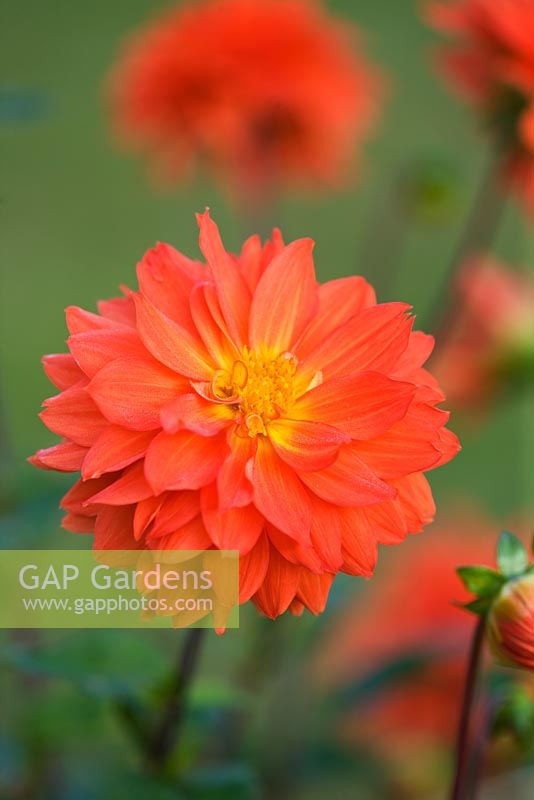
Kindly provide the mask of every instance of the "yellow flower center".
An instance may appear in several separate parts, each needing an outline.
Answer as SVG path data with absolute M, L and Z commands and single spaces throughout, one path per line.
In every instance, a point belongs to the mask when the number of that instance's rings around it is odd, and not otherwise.
M 240 359 L 235 361 L 231 371 L 220 370 L 215 374 L 212 385 L 213 394 L 219 401 L 235 405 L 238 419 L 244 426 L 249 436 L 253 437 L 259 434 L 266 435 L 266 425 L 269 421 L 280 417 L 295 401 L 294 377 L 297 369 L 298 361 L 291 353 L 285 352 L 277 355 L 263 345 L 255 349 L 244 348 Z

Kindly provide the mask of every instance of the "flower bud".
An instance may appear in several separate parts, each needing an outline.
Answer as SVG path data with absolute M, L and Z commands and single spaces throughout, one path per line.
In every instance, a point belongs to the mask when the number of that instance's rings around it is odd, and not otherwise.
M 531 572 L 505 584 L 492 606 L 488 618 L 488 640 L 495 655 L 502 664 L 534 670 L 534 573 Z

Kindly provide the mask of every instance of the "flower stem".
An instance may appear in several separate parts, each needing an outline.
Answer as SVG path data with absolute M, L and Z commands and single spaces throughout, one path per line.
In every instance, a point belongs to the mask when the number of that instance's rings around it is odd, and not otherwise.
M 187 631 L 187 636 L 177 664 L 159 720 L 156 725 L 154 732 L 147 744 L 146 753 L 147 763 L 152 770 L 157 772 L 163 770 L 172 752 L 179 741 L 185 716 L 188 691 L 198 665 L 201 644 L 206 630 L 201 628 L 194 628 Z
M 471 722 L 474 705 L 478 677 L 480 668 L 486 621 L 485 616 L 480 616 L 473 635 L 465 681 L 462 705 L 457 734 L 455 756 L 455 771 L 454 780 L 450 796 L 451 800 L 464 800 L 467 786 L 470 742 Z
M 462 235 L 447 269 L 441 281 L 433 302 L 427 315 L 427 324 L 433 332 L 437 343 L 450 328 L 455 315 L 455 309 L 451 296 L 451 286 L 454 290 L 454 279 L 459 268 L 471 257 L 486 250 L 494 238 L 505 208 L 505 197 L 501 187 L 502 180 L 501 171 L 501 155 L 498 148 L 492 154 L 483 176 L 470 213 Z

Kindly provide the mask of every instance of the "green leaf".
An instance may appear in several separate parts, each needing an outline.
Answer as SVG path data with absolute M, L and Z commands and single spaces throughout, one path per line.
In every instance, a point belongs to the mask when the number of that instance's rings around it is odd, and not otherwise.
M 516 576 L 524 573 L 528 566 L 528 555 L 526 549 L 521 541 L 514 535 L 505 531 L 500 535 L 497 547 L 497 564 L 502 574 L 507 578 Z
M 479 616 L 482 616 L 488 613 L 491 606 L 493 602 L 493 596 L 487 596 L 483 597 L 480 597 L 470 602 L 461 605 L 462 608 L 475 614 Z
M 478 597 L 494 597 L 500 590 L 505 580 L 503 576 L 494 570 L 484 566 L 466 566 L 457 568 L 457 573 L 467 590 Z

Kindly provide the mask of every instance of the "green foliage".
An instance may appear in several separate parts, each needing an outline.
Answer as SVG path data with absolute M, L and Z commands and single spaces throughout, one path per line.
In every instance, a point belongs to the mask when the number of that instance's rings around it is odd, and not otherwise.
M 457 573 L 468 591 L 474 594 L 479 598 L 484 598 L 493 597 L 498 593 L 505 581 L 504 577 L 496 571 L 490 568 L 483 566 L 466 566 L 457 568 Z

